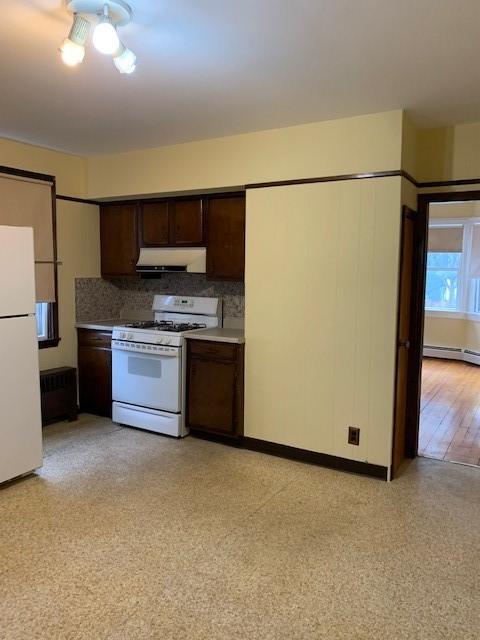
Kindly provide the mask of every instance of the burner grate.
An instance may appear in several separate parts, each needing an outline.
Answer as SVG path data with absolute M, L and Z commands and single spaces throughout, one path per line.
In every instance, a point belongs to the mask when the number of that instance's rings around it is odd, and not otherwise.
M 145 321 L 143 322 L 138 322 L 125 325 L 127 328 L 140 329 L 151 329 L 157 331 L 173 332 L 178 333 L 190 330 L 207 328 L 205 323 L 195 323 L 166 321 Z

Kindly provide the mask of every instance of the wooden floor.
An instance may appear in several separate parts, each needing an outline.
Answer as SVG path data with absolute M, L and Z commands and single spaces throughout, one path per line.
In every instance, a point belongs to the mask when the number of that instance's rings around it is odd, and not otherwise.
M 418 453 L 422 456 L 450 461 L 480 465 L 480 366 L 472 365 L 466 363 L 432 358 L 425 358 L 423 362 L 421 411 L 419 445 Z

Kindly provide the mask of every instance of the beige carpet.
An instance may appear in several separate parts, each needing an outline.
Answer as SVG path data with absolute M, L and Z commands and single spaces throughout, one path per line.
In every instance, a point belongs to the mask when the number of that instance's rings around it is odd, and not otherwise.
M 0 489 L 0 639 L 5 640 L 136 640 L 337 639 L 360 640 L 479 640 L 479 595 L 480 469 L 423 459 L 411 464 L 402 478 L 390 483 L 328 470 L 189 438 L 179 441 L 113 425 L 110 421 L 83 416 L 77 425 L 58 424 L 46 429 L 46 462 L 38 475 Z

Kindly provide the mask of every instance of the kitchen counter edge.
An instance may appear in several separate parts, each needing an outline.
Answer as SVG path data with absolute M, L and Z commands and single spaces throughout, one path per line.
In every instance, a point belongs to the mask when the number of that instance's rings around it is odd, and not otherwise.
M 220 342 L 237 344 L 241 344 L 245 343 L 244 331 L 238 329 L 216 328 L 212 328 L 210 329 L 201 329 L 189 332 L 185 334 L 185 338 L 189 339 Z
M 112 331 L 115 326 L 119 326 L 128 321 L 122 320 L 117 319 L 115 320 L 103 320 L 97 321 L 75 322 L 75 329 L 84 329 L 106 331 Z

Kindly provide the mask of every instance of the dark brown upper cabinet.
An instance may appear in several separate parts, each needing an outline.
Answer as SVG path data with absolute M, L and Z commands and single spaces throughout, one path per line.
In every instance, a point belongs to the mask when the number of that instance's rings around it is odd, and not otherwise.
M 203 215 L 202 199 L 188 199 L 184 200 L 174 200 L 169 203 L 170 217 L 171 244 L 174 246 L 200 246 L 204 244 Z
M 169 219 L 168 202 L 159 202 L 157 203 L 143 203 L 141 206 L 140 222 L 141 228 L 141 244 L 145 247 L 155 247 L 168 246 L 170 237 L 169 226 Z
M 137 227 L 137 203 L 128 204 L 114 204 L 102 205 L 100 209 L 101 269 L 102 276 L 122 276 L 135 274 L 135 269 L 138 256 Z
M 245 195 L 229 197 L 210 197 L 206 203 L 207 251 L 207 275 L 208 279 L 227 280 L 244 280 L 245 254 Z
M 145 202 L 140 205 L 140 245 L 146 247 L 168 247 L 191 246 L 204 246 L 203 206 L 200 198 L 193 199 L 179 199 L 157 202 Z

